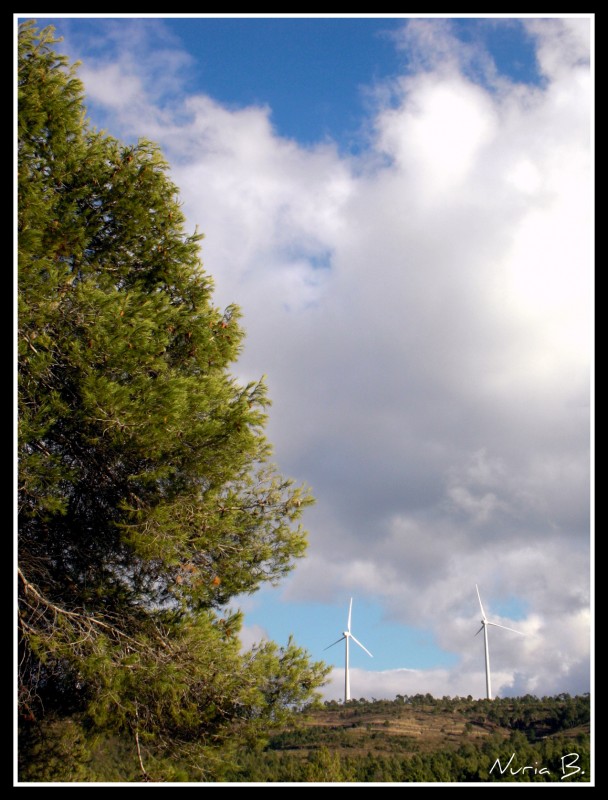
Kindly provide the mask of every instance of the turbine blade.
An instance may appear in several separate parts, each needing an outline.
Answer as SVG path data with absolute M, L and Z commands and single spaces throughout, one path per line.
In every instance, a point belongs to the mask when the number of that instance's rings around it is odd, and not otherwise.
M 479 602 L 482 615 L 482 617 L 485 621 L 486 617 L 481 600 L 479 590 L 477 585 L 476 583 L 476 588 Z
M 351 627 L 352 606 L 352 598 L 350 598 L 349 611 L 348 616 L 347 631 L 349 631 L 350 633 Z
M 324 647 L 324 651 L 332 647 L 342 641 L 347 637 L 343 636 L 340 639 L 336 640 L 336 641 L 325 648 Z
M 522 632 L 497 623 L 491 622 L 488 621 L 487 624 L 517 633 L 521 635 L 526 635 L 526 634 Z
M 483 623 L 480 628 L 476 633 L 475 636 L 476 636 L 483 630 L 484 626 Z
M 373 657 L 373 656 L 370 651 L 357 640 L 354 636 L 355 635 L 350 634 L 350 638 L 358 645 L 371 657 Z

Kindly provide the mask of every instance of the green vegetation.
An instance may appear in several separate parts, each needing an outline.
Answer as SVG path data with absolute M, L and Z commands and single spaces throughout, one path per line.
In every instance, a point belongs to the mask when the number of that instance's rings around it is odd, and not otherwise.
M 28 22 L 19 28 L 18 106 L 19 640 L 20 779 L 26 781 L 219 779 L 236 747 L 263 744 L 267 730 L 312 700 L 327 671 L 290 641 L 283 648 L 270 642 L 243 653 L 238 638 L 241 616 L 229 610 L 230 599 L 281 579 L 305 551 L 306 537 L 297 520 L 313 498 L 274 469 L 264 431 L 268 398 L 262 381 L 241 386 L 228 372 L 244 341 L 236 306 L 221 312 L 212 306 L 212 282 L 199 263 L 199 234 L 187 235 L 176 192 L 159 149 L 147 141 L 129 146 L 91 128 L 84 114 L 82 87 L 68 61 L 56 53 L 53 33 Z M 111 760 L 99 756 L 105 749 L 114 754 Z
M 328 701 L 324 707 L 301 715 L 298 725 L 276 733 L 262 753 L 241 752 L 238 769 L 227 772 L 230 781 L 269 782 L 516 782 L 586 782 L 590 781 L 589 696 L 526 697 L 475 701 L 470 698 L 434 698 L 428 695 L 399 696 L 393 701 L 352 700 L 346 706 Z
M 351 701 L 346 706 L 333 702 L 298 713 L 289 725 L 271 734 L 265 746 L 242 743 L 217 765 L 217 779 L 237 783 L 379 782 L 420 783 L 552 782 L 561 784 L 590 781 L 590 696 L 531 697 L 484 700 L 465 698 L 434 698 L 428 694 L 397 698 L 393 701 Z M 45 769 L 67 760 L 75 780 L 96 781 L 141 781 L 133 740 L 124 737 L 86 733 L 69 719 L 50 726 L 51 735 L 44 754 Z M 173 781 L 199 781 L 199 773 L 177 756 L 163 764 L 164 774 Z

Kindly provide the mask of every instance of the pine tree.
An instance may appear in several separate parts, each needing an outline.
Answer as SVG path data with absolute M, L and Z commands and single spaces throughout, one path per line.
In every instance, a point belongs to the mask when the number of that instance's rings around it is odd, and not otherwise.
M 231 598 L 282 578 L 305 551 L 306 538 L 298 520 L 312 496 L 276 472 L 264 428 L 269 402 L 263 382 L 241 385 L 228 371 L 242 348 L 243 334 L 236 306 L 221 312 L 212 305 L 213 284 L 200 263 L 200 235 L 186 235 L 178 196 L 158 147 L 144 140 L 130 147 L 92 128 L 85 117 L 82 86 L 67 59 L 56 53 L 53 32 L 26 22 L 19 30 L 18 200 L 19 536 L 20 719 L 24 727 L 23 748 L 49 715 L 72 718 L 88 729 L 118 732 L 135 742 L 142 775 L 148 776 L 148 764 L 177 752 L 199 766 L 202 775 L 214 776 L 215 753 L 228 742 L 256 741 L 272 723 L 311 698 L 327 672 L 291 642 L 281 648 L 271 642 L 243 654 L 238 637 L 242 616 L 227 610 Z

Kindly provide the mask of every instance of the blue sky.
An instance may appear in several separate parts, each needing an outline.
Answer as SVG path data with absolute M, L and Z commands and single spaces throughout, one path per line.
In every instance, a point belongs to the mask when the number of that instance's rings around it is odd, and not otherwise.
M 375 658 L 352 648 L 352 696 L 381 697 L 417 693 L 482 696 L 485 687 L 476 582 L 489 618 L 527 633 L 525 638 L 491 629 L 492 683 L 497 694 L 580 692 L 590 688 L 590 407 L 592 260 L 592 18 L 583 15 L 546 18 L 141 18 L 60 17 L 52 19 L 66 54 L 80 61 L 91 121 L 124 141 L 146 136 L 162 145 L 190 225 L 205 232 L 201 258 L 216 284 L 216 305 L 240 304 L 248 339 L 234 372 L 245 381 L 265 375 L 273 403 L 267 430 L 281 471 L 310 486 L 318 502 L 303 518 L 310 537 L 309 554 L 282 585 L 239 600 L 245 615 L 244 642 L 267 636 L 283 643 L 290 634 L 316 657 L 336 665 L 326 697 L 341 697 L 343 648 L 323 649 L 341 635 L 353 596 L 353 631 Z

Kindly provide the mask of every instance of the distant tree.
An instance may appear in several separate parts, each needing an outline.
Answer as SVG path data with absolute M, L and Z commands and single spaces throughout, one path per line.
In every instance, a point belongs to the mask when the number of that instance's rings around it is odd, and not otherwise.
M 243 654 L 238 636 L 242 616 L 226 610 L 231 599 L 282 578 L 305 551 L 306 537 L 297 519 L 312 500 L 308 491 L 281 477 L 269 461 L 271 450 L 264 434 L 268 398 L 262 381 L 242 386 L 228 371 L 241 351 L 243 335 L 236 306 L 219 312 L 212 304 L 212 282 L 199 263 L 199 234 L 186 235 L 177 195 L 158 147 L 144 141 L 129 146 L 92 129 L 85 118 L 82 87 L 66 59 L 55 52 L 54 31 L 26 23 L 19 30 L 18 84 L 19 416 L 19 690 L 23 764 L 42 758 L 45 719 L 69 718 L 87 730 L 110 731 L 131 738 L 144 778 L 155 759 L 177 753 L 208 776 L 214 774 L 217 748 L 255 740 L 313 697 L 327 671 L 290 641 L 284 648 L 268 642 Z M 56 758 L 55 780 L 77 776 Z M 81 741 L 73 726 L 61 741 Z
M 332 753 L 327 747 L 322 747 L 318 750 L 310 753 L 305 766 L 303 780 L 307 782 L 340 782 L 352 780 L 352 776 L 347 772 L 344 771 L 340 757 L 337 753 Z

